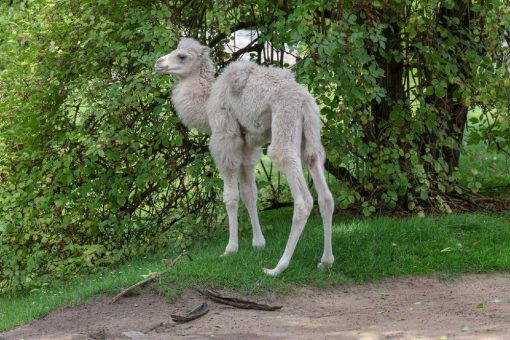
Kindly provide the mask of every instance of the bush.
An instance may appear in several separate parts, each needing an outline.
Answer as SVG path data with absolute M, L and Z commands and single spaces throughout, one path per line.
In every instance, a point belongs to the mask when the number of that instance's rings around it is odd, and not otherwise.
M 12 290 L 43 283 L 55 277 L 68 278 L 81 271 L 93 270 L 100 266 L 114 263 L 139 252 L 168 246 L 179 247 L 187 245 L 194 233 L 203 234 L 214 225 L 217 189 L 212 179 L 214 168 L 207 154 L 203 137 L 188 132 L 182 127 L 168 102 L 171 85 L 168 77 L 155 76 L 152 72 L 155 59 L 169 51 L 176 41 L 176 33 L 167 21 L 172 14 L 167 5 L 125 1 L 102 1 L 98 6 L 77 1 L 41 1 L 3 7 L 1 30 L 7 32 L 0 55 L 1 114 L 0 153 L 0 290 Z

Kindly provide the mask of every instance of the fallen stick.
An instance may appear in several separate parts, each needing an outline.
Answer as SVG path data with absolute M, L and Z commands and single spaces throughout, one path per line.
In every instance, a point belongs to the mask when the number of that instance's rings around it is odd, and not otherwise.
M 211 289 L 203 288 L 205 289 L 197 289 L 198 292 L 216 302 L 223 304 L 229 305 L 237 308 L 246 309 L 251 309 L 269 311 L 273 311 L 278 310 L 282 308 L 282 306 L 270 306 L 265 304 L 261 304 L 247 300 L 245 300 L 229 297 L 225 297 L 221 295 L 217 292 Z
M 110 303 L 113 304 L 123 296 L 133 290 L 142 286 L 143 286 L 148 283 L 152 282 L 158 278 L 163 274 L 167 272 L 174 267 L 177 262 L 184 256 L 186 256 L 191 259 L 191 258 L 185 249 L 184 251 L 168 264 L 171 267 L 163 271 L 157 272 L 152 274 L 148 277 L 125 289 L 118 294 L 112 299 Z
M 194 309 L 186 315 L 182 316 L 174 314 L 171 315 L 171 319 L 175 322 L 180 323 L 184 323 L 189 322 L 207 314 L 209 310 L 207 303 L 204 302 L 199 306 Z

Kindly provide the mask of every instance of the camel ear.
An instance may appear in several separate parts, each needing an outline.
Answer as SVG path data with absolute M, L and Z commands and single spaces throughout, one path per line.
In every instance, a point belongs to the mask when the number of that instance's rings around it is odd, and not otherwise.
M 205 56 L 208 55 L 211 49 L 207 46 L 202 46 L 201 49 L 201 55 Z

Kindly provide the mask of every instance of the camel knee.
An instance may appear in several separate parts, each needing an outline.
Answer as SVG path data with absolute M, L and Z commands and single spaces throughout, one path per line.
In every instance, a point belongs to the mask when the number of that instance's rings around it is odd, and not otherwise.
M 305 196 L 306 207 L 311 211 L 313 209 L 314 201 L 312 195 L 309 193 L 308 192 Z
M 319 200 L 319 206 L 322 214 L 332 214 L 334 210 L 334 201 L 332 195 L 328 190 L 324 197 L 320 197 Z
M 281 170 L 283 170 L 297 166 L 301 167 L 301 162 L 299 156 L 293 155 L 292 151 L 284 148 L 275 148 L 270 146 L 268 150 L 268 155 L 275 166 Z
M 310 199 L 306 199 L 303 201 L 299 201 L 295 202 L 294 207 L 294 214 L 296 218 L 301 219 L 307 219 L 310 214 L 313 207 L 313 200 L 310 194 Z
M 243 202 L 247 203 L 252 201 L 256 201 L 257 198 L 256 197 L 257 194 L 255 189 L 253 188 L 248 184 L 245 186 L 241 186 L 240 193 L 241 198 Z
M 227 210 L 236 210 L 238 209 L 239 201 L 239 195 L 237 192 L 229 191 L 224 191 L 223 197 L 223 201 L 225 205 Z
M 241 174 L 240 183 L 240 191 L 241 199 L 245 202 L 255 199 L 256 201 L 257 191 L 254 175 L 246 175 L 248 174 L 242 172 Z M 243 169 L 242 171 L 247 171 Z
M 227 210 L 237 210 L 239 205 L 239 203 L 238 199 L 232 198 L 226 198 L 225 200 L 224 198 L 224 203 Z

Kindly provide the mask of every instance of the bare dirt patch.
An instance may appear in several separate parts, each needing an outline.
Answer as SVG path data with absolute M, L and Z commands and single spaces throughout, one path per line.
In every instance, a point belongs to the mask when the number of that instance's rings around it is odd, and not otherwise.
M 185 324 L 177 324 L 170 320 L 170 314 L 178 313 L 184 314 L 205 300 L 195 291 L 188 291 L 173 303 L 160 296 L 146 293 L 121 299 L 115 304 L 109 304 L 111 296 L 101 297 L 79 306 L 62 309 L 28 325 L 0 334 L 0 339 L 184 339 L 271 339 L 446 339 L 510 339 L 510 275 L 503 274 L 487 275 L 469 274 L 457 279 L 441 280 L 437 278 L 406 278 L 348 287 L 344 286 L 325 289 L 309 288 L 297 288 L 289 295 L 270 294 L 249 298 L 263 302 L 283 305 L 282 310 L 271 312 L 238 309 L 208 301 L 210 312 L 206 316 Z

